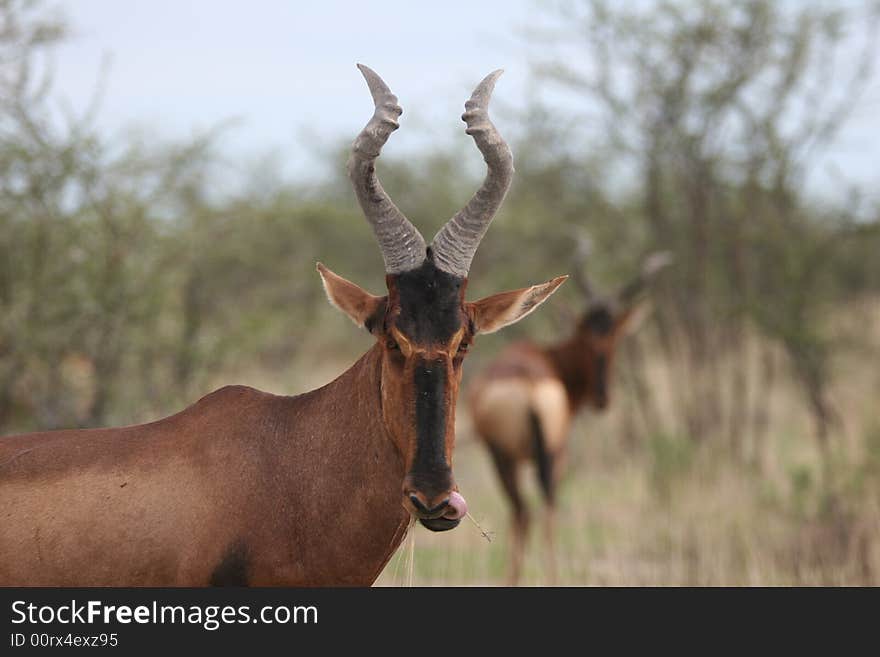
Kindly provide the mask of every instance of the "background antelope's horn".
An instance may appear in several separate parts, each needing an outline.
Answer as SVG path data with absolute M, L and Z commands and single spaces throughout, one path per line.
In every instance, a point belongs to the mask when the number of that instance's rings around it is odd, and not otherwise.
M 660 271 L 674 262 L 674 255 L 668 251 L 660 251 L 649 254 L 643 262 L 640 270 L 636 277 L 624 286 L 620 291 L 617 296 L 618 301 L 623 305 L 628 305 L 635 301 L 651 281 Z
M 385 264 L 386 273 L 395 274 L 414 269 L 421 265 L 426 257 L 426 245 L 422 236 L 390 199 L 382 187 L 375 172 L 375 161 L 391 133 L 399 127 L 397 119 L 402 113 L 396 97 L 382 79 L 373 70 L 363 65 L 357 65 L 366 80 L 375 105 L 374 114 L 354 142 L 348 165 L 348 173 L 361 207 L 377 238 Z
M 587 270 L 587 264 L 594 248 L 591 238 L 582 231 L 577 229 L 573 229 L 573 236 L 576 242 L 576 246 L 572 260 L 572 277 L 576 285 L 580 290 L 587 301 L 590 301 L 598 297 L 596 289 L 592 282 Z
M 472 135 L 487 164 L 488 172 L 483 184 L 463 209 L 450 219 L 433 239 L 431 246 L 436 266 L 440 269 L 457 276 L 466 277 L 472 260 L 481 240 L 505 196 L 510 185 L 514 169 L 512 154 L 508 146 L 488 117 L 488 106 L 496 81 L 503 71 L 497 70 L 489 75 L 477 86 L 470 99 L 465 105 L 466 112 L 461 116 L 467 125 L 466 133 Z

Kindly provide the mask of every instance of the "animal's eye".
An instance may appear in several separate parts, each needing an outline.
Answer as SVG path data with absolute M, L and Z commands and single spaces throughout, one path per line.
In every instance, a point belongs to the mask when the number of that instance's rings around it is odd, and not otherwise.
M 399 350 L 399 345 L 394 339 L 390 338 L 386 340 L 386 348 L 390 351 L 395 351 Z
M 467 342 L 463 341 L 459 343 L 458 350 L 458 354 L 462 354 L 466 353 L 469 349 L 469 345 L 470 346 Z

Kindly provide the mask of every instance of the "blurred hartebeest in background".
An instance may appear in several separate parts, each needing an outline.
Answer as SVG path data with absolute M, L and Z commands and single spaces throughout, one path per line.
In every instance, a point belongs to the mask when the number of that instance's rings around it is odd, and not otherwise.
M 575 261 L 574 278 L 583 294 L 586 308 L 576 321 L 572 334 L 564 341 L 542 346 L 531 340 L 512 343 L 470 385 L 470 408 L 476 432 L 488 448 L 504 491 L 512 509 L 511 556 L 508 581 L 513 585 L 519 581 L 529 524 L 529 513 L 519 486 L 519 468 L 523 463 L 534 462 L 545 503 L 545 548 L 549 582 L 555 582 L 554 542 L 556 509 L 556 487 L 563 469 L 572 420 L 579 410 L 588 406 L 599 411 L 606 409 L 610 400 L 610 381 L 616 348 L 621 338 L 636 328 L 639 302 L 652 278 L 673 260 L 668 252 L 654 253 L 646 258 L 638 275 L 615 294 L 606 297 L 598 293 L 584 267 L 590 248 L 588 242 L 581 239 Z

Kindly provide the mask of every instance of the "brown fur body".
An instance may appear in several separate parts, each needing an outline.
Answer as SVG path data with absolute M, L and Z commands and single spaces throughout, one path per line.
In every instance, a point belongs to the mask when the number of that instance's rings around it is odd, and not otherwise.
M 276 396 L 239 386 L 223 387 L 178 414 L 153 423 L 123 428 L 36 433 L 0 439 L 0 585 L 105 585 L 195 586 L 212 584 L 271 585 L 372 584 L 405 535 L 409 515 L 400 503 L 400 483 L 404 475 L 403 460 L 384 428 L 379 407 L 379 349 L 375 346 L 344 374 L 325 387 L 297 397 Z

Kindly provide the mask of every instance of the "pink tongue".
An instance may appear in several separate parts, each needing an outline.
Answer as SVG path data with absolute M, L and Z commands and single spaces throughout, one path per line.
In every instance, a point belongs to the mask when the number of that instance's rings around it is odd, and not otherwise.
M 467 513 L 467 504 L 463 496 L 457 492 L 453 491 L 450 496 L 447 509 L 443 516 L 445 518 L 453 520 L 457 520 L 463 518 Z

